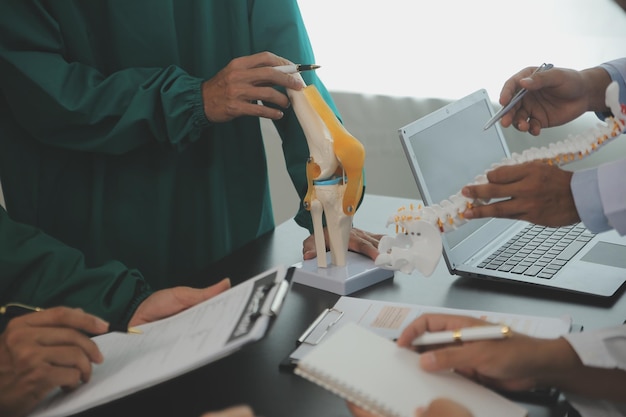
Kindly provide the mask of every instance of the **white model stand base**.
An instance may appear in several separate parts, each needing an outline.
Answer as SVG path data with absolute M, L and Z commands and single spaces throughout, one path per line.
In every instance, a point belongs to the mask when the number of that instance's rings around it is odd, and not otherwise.
M 348 252 L 346 258 L 346 266 L 341 267 L 330 264 L 330 252 L 326 253 L 329 267 L 323 268 L 317 267 L 317 259 L 308 260 L 295 264 L 296 269 L 293 276 L 293 282 L 309 286 L 341 295 L 347 295 L 390 278 L 394 277 L 394 271 L 380 268 L 374 265 L 374 261 L 367 257 L 353 252 Z

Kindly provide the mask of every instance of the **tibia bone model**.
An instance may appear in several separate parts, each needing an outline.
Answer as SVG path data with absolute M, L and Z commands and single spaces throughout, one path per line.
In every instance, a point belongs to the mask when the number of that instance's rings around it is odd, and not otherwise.
M 323 217 L 325 216 L 331 255 L 331 263 L 337 266 L 345 266 L 352 220 L 362 195 L 363 187 L 363 172 L 365 153 L 363 145 L 347 131 L 321 96 L 314 85 L 310 85 L 301 90 L 287 90 L 292 105 L 306 137 L 310 154 L 306 168 L 308 187 L 304 202 L 305 208 L 311 212 L 314 230 L 318 267 L 327 267 L 326 248 L 323 226 Z M 299 73 L 292 75 L 299 78 L 304 83 Z
M 426 207 L 403 207 L 388 219 L 387 226 L 395 223 L 397 236 L 384 236 L 379 243 L 379 254 L 375 262 L 377 266 L 410 274 L 416 269 L 424 276 L 430 276 L 439 262 L 442 251 L 442 243 L 441 234 L 455 229 L 468 221 L 463 216 L 464 210 L 488 203 L 485 201 L 469 199 L 461 195 L 461 191 L 438 204 Z M 605 124 L 601 123 L 586 132 L 540 148 L 532 147 L 519 154 L 513 152 L 512 156 L 492 165 L 491 169 L 506 165 L 514 165 L 536 160 L 556 165 L 562 165 L 585 157 L 597 150 L 606 143 L 622 134 L 626 125 L 626 106 L 619 104 L 619 85 L 614 81 L 607 87 L 605 101 L 613 116 L 605 118 Z M 486 170 L 484 174 L 477 176 L 471 185 L 487 183 Z

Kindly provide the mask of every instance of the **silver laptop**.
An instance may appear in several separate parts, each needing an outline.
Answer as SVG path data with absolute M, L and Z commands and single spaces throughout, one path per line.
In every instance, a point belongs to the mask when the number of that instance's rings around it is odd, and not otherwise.
M 620 236 L 614 231 L 593 235 L 580 224 L 561 228 L 546 228 L 522 221 L 503 219 L 480 219 L 470 221 L 456 230 L 443 234 L 443 255 L 450 273 L 460 276 L 512 281 L 604 297 L 614 296 L 626 280 L 626 238 Z M 400 138 L 425 205 L 437 204 L 455 194 L 477 176 L 510 154 L 499 124 L 484 131 L 483 126 L 494 113 L 486 90 L 479 90 L 399 129 Z

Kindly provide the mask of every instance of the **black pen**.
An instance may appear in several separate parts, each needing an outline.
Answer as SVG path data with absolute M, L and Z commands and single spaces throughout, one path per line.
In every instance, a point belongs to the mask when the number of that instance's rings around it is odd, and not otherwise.
M 40 307 L 35 307 L 20 303 L 12 302 L 13 303 L 8 303 L 0 307 L 0 314 L 10 319 L 13 318 L 25 315 L 30 313 L 44 311 L 44 309 Z M 136 334 L 140 334 L 143 332 L 138 329 L 133 327 L 129 327 L 119 324 L 110 323 L 108 328 L 108 332 L 118 332 Z
M 310 64 L 292 64 L 290 65 L 277 66 L 272 67 L 284 73 L 289 74 L 297 73 L 298 72 L 314 70 L 320 68 L 320 65 Z

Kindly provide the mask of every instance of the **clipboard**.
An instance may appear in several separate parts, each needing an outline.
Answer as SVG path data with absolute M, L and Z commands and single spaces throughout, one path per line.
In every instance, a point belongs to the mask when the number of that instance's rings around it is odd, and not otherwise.
M 300 359 L 347 323 L 356 323 L 374 332 L 391 340 L 396 339 L 407 325 L 420 315 L 426 313 L 461 314 L 508 325 L 516 331 L 538 337 L 558 337 L 569 332 L 580 331 L 582 327 L 572 323 L 571 316 L 550 317 L 502 313 L 486 311 L 458 309 L 364 299 L 346 296 L 342 296 L 332 307 L 324 309 L 295 342 L 295 348 L 279 363 L 279 370 L 292 373 Z M 512 399 L 542 403 L 550 403 L 556 401 L 560 394 L 558 390 L 550 389 L 538 389 L 536 390 L 512 393 L 500 392 L 504 395 Z
M 292 281 L 294 267 L 278 266 L 249 279 L 210 299 L 168 318 L 136 327 L 142 330 L 143 334 L 110 333 L 92 338 L 105 358 L 102 364 L 94 365 L 90 381 L 67 393 L 60 390 L 54 392 L 31 413 L 28 417 L 57 417 L 72 415 L 160 383 L 230 355 L 244 346 L 257 341 L 267 335 L 281 308 Z
M 280 371 L 285 371 L 292 372 L 298 363 L 299 359 L 302 355 L 298 354 L 299 350 L 303 350 L 303 354 L 307 352 L 321 342 L 336 324 L 340 322 L 344 315 L 344 312 L 333 307 L 324 309 L 316 319 L 309 326 L 295 342 L 296 348 L 280 362 L 279 367 Z M 302 344 L 306 345 L 303 349 L 299 349 Z

